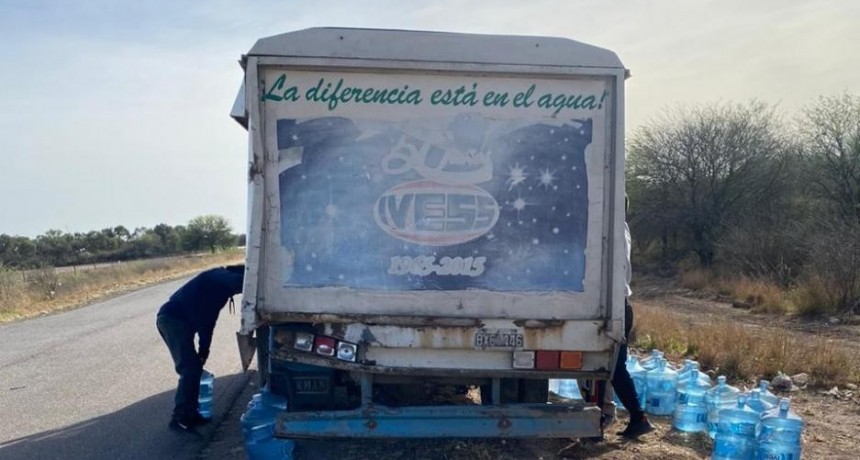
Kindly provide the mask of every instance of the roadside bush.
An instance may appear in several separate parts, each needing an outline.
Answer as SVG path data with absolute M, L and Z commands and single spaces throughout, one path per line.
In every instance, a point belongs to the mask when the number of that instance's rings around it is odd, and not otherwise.
M 52 299 L 56 297 L 57 291 L 61 283 L 56 271 L 53 267 L 46 267 L 37 270 L 32 273 L 28 280 L 31 289 L 35 290 L 40 295 L 47 299 Z
M 816 313 L 818 309 L 828 310 L 835 304 L 835 313 L 846 314 L 856 311 L 860 300 L 860 223 L 837 221 L 826 225 L 811 244 L 810 261 L 807 272 L 815 293 L 814 300 L 828 299 L 828 302 L 807 303 L 804 309 L 808 314 Z M 828 292 L 827 296 L 822 298 L 822 292 Z
M 791 293 L 796 312 L 805 316 L 820 316 L 836 314 L 839 309 L 839 300 L 834 287 L 828 285 L 828 282 L 820 276 L 816 275 L 811 275 L 795 287 Z
M 773 282 L 766 279 L 754 279 L 742 276 L 737 278 L 729 280 L 724 280 L 720 282 L 720 292 L 725 293 L 732 297 L 734 303 L 738 303 L 748 308 L 757 313 L 768 313 L 783 314 L 788 312 L 790 308 L 788 301 L 785 297 L 783 290 Z
M 19 272 L 0 265 L 0 303 L 4 306 L 9 306 L 16 303 L 22 299 L 24 295 L 24 288 L 22 276 Z
M 777 222 L 744 222 L 742 226 L 737 226 L 730 229 L 718 244 L 723 265 L 731 272 L 756 279 L 769 279 L 783 287 L 787 287 L 794 281 L 806 262 L 807 250 L 804 240 L 805 233 L 802 225 Z

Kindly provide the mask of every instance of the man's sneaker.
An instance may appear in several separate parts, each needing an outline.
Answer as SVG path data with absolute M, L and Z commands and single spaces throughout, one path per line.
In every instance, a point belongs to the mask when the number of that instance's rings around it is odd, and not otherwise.
M 190 423 L 175 418 L 170 421 L 169 426 L 170 429 L 177 432 L 191 434 L 199 436 L 199 434 Z
M 625 430 L 617 433 L 620 436 L 630 439 L 636 439 L 643 435 L 651 432 L 655 429 L 646 416 L 644 416 L 640 421 L 631 421 L 628 425 Z

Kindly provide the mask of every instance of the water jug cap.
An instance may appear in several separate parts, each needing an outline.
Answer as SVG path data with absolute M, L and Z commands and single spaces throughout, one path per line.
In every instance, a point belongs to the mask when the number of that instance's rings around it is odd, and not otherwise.
M 769 386 L 770 382 L 768 380 L 762 379 L 761 379 L 759 383 L 759 388 L 763 391 L 767 390 Z
M 693 368 L 690 372 L 689 376 L 690 374 L 689 380 L 694 381 L 698 380 L 699 376 L 699 372 L 697 369 Z
M 752 400 L 756 400 L 760 399 L 760 396 L 761 390 L 757 388 L 750 391 L 750 399 Z
M 721 385 L 726 383 L 726 376 L 722 375 L 721 375 L 717 377 L 717 383 Z
M 747 396 L 744 394 L 740 394 L 738 397 L 738 408 L 743 408 L 746 403 L 747 399 Z

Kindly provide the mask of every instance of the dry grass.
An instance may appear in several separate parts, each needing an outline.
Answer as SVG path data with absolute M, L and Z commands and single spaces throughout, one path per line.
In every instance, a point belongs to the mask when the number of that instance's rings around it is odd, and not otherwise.
M 20 271 L 0 270 L 0 323 L 70 309 L 103 298 L 153 283 L 185 276 L 210 267 L 241 262 L 244 256 L 243 251 L 239 249 L 213 254 L 135 261 L 77 270 L 57 270 L 51 269 L 29 272 L 23 276 Z
M 791 305 L 782 289 L 770 280 L 758 279 L 754 279 L 747 277 L 740 277 L 735 279 L 719 281 L 719 289 L 723 292 L 727 292 L 732 298 L 734 302 L 742 303 L 758 313 L 772 313 L 783 314 L 791 311 Z
M 638 306 L 636 312 L 636 346 L 647 349 L 656 348 L 666 351 L 669 355 L 694 357 L 707 369 L 711 369 L 732 379 L 752 381 L 758 378 L 771 378 L 780 371 L 789 374 L 804 372 L 809 373 L 811 384 L 824 387 L 860 382 L 860 357 L 828 340 L 801 336 L 784 330 L 760 327 L 748 327 L 722 319 L 712 318 L 705 324 L 681 321 L 664 310 L 650 307 Z
M 685 270 L 679 275 L 678 283 L 683 287 L 694 290 L 703 290 L 714 284 L 713 281 L 715 276 L 711 271 L 699 268 L 695 268 L 691 269 Z
M 838 311 L 839 301 L 837 294 L 838 289 L 828 285 L 824 279 L 818 276 L 812 276 L 800 283 L 792 292 L 793 301 L 796 307 L 797 313 L 807 316 L 817 316 L 833 314 Z
M 789 294 L 775 283 L 767 279 L 756 279 L 744 276 L 729 278 L 723 278 L 709 270 L 697 268 L 687 270 L 680 274 L 678 281 L 680 286 L 696 291 L 701 291 L 730 298 L 732 303 L 740 307 L 747 308 L 757 313 L 784 314 L 794 311 L 794 305 Z

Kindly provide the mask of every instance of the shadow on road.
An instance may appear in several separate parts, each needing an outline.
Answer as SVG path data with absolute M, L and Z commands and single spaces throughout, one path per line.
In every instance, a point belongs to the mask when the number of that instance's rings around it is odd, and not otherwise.
M 164 392 L 144 399 L 114 412 L 59 429 L 46 431 L 12 440 L 0 444 L 0 458 L 7 460 L 31 460 L 52 459 L 75 460 L 110 459 L 136 460 L 151 459 L 192 459 L 207 443 L 220 423 L 233 423 L 233 420 L 225 420 L 224 416 L 248 382 L 248 374 L 239 373 L 215 378 L 214 423 L 199 429 L 200 436 L 170 431 L 167 426 L 173 405 L 173 391 Z

